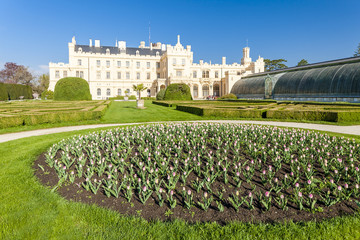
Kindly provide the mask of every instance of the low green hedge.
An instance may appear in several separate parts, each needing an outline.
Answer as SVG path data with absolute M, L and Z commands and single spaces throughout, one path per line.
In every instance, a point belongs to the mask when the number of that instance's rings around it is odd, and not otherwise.
M 124 100 L 124 96 L 120 95 L 119 97 L 119 95 L 115 97 L 110 97 L 109 100 Z
M 155 104 L 167 107 L 173 107 L 177 105 L 175 104 L 162 101 L 152 101 L 153 104 Z
M 266 118 L 277 119 L 290 119 L 299 120 L 318 121 L 322 121 L 337 122 L 338 120 L 338 112 L 326 111 L 319 111 L 311 110 L 305 111 L 299 110 L 301 111 L 287 110 L 267 110 L 266 114 Z
M 154 97 L 141 97 L 142 100 L 156 100 L 156 98 Z
M 46 90 L 42 92 L 41 95 L 41 99 L 44 100 L 50 100 L 54 98 L 54 92 L 50 90 Z
M 177 105 L 175 110 L 178 110 L 195 114 L 200 116 L 213 117 L 234 118 L 262 118 L 262 115 L 264 111 L 260 110 L 246 110 L 223 108 L 204 108 L 193 106 L 181 105 Z
M 34 125 L 46 123 L 71 122 L 100 119 L 105 113 L 107 109 L 111 103 L 111 101 L 108 101 L 103 104 L 97 107 L 91 111 L 80 111 L 58 112 L 53 112 L 41 114 L 26 114 L 17 116 L 5 117 L 0 117 L 0 128 L 5 128 L 18 126 L 23 125 Z
M 137 99 L 135 95 L 131 95 L 131 97 L 130 95 L 128 99 L 131 100 L 136 100 Z
M 238 97 L 234 94 L 230 93 L 231 94 L 227 94 L 222 96 L 216 99 L 220 100 L 227 99 L 232 99 L 236 100 L 237 98 Z
M 350 111 L 348 112 L 338 112 L 338 122 L 360 122 L 360 111 Z

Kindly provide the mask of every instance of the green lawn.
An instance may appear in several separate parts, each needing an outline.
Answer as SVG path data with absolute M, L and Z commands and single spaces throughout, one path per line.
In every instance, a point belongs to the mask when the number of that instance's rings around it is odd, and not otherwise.
M 355 239 L 360 237 L 360 213 L 353 216 L 341 217 L 320 222 L 273 224 L 259 224 L 233 223 L 225 226 L 221 226 L 215 223 L 208 223 L 188 224 L 182 221 L 168 222 L 148 222 L 136 217 L 126 217 L 115 212 L 92 205 L 88 205 L 65 200 L 55 192 L 41 185 L 34 175 L 32 164 L 39 154 L 43 152 L 54 143 L 73 134 L 85 134 L 94 130 L 84 130 L 75 132 L 56 134 L 22 139 L 0 144 L 0 180 L 1 184 L 0 199 L 0 239 Z

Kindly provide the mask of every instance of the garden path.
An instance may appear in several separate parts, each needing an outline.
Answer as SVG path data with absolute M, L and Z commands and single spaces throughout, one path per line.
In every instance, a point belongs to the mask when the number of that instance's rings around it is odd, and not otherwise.
M 305 123 L 293 122 L 257 121 L 241 120 L 206 120 L 202 121 L 187 121 L 190 122 L 207 122 L 224 123 L 247 124 L 253 124 L 266 125 L 286 127 L 296 128 L 300 128 L 332 132 L 345 134 L 360 135 L 360 125 L 347 126 L 343 126 L 320 124 Z M 0 135 L 0 143 L 28 137 L 44 135 L 56 133 L 68 132 L 72 131 L 97 128 L 117 126 L 146 124 L 153 123 L 155 122 L 146 122 L 142 123 L 132 123 L 110 124 L 82 125 L 78 126 L 73 126 L 43 129 L 28 131 L 13 133 L 4 134 Z

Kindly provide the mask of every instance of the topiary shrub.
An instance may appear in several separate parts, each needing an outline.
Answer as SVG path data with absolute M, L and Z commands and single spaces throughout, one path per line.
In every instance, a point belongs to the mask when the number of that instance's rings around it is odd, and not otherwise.
M 164 100 L 165 93 L 166 89 L 162 89 L 157 93 L 156 98 L 156 100 Z
M 130 97 L 129 95 L 129 100 L 136 100 L 137 99 L 135 95 L 131 95 Z
M 63 78 L 58 81 L 55 86 L 54 95 L 54 100 L 66 101 L 79 100 L 92 100 L 91 94 L 90 93 L 89 86 L 87 81 L 81 78 L 71 77 L 66 77 L 68 78 Z
M 217 100 L 230 99 L 237 99 L 237 96 L 235 94 L 229 93 L 231 94 L 227 94 L 222 96 L 216 99 L 219 99 Z
M 6 87 L 4 83 L 0 83 L 0 101 L 5 101 L 9 99 L 8 93 Z
M 46 90 L 42 92 L 41 95 L 41 99 L 45 100 L 46 99 L 53 99 L 54 97 L 54 92 L 50 90 Z
M 109 100 L 124 100 L 124 96 L 120 95 L 119 95 L 115 97 L 110 97 Z
M 170 84 L 166 89 L 165 93 L 164 100 L 192 100 L 192 98 L 189 85 L 183 84 Z

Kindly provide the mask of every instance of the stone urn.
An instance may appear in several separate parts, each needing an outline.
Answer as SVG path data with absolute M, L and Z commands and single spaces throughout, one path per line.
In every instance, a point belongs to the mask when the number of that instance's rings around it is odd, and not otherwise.
M 127 101 L 128 101 L 128 96 L 124 96 L 124 100 Z

